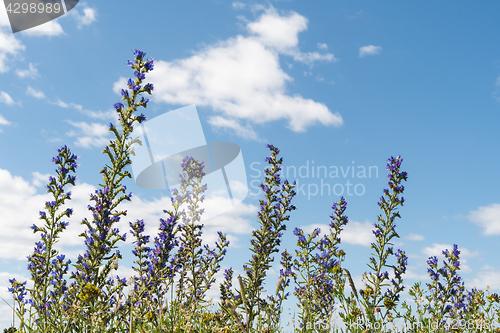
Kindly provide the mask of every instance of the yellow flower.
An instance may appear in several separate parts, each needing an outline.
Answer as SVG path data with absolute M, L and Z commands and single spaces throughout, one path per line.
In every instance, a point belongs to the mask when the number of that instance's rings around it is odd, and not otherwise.
M 384 300 L 384 305 L 387 309 L 391 309 L 396 305 L 394 301 L 389 298 L 386 297 Z
M 498 302 L 496 303 L 500 303 L 500 298 L 498 294 L 494 293 L 495 294 L 491 294 L 486 297 L 491 303 Z
M 352 311 L 352 316 L 355 318 L 359 317 L 358 316 L 362 314 L 361 310 L 357 307 Z
M 360 291 L 360 293 L 363 297 L 366 293 L 366 295 L 369 295 L 373 293 L 373 290 L 368 286 L 367 285 L 366 289 L 363 290 L 362 288 Z
M 78 297 L 79 298 L 83 301 L 90 301 L 97 298 L 101 292 L 99 288 L 95 286 L 91 283 L 88 283 L 79 294 Z

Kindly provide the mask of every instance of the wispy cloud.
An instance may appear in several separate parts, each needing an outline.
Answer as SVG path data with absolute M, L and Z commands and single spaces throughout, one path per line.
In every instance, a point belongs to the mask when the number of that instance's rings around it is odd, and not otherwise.
M 41 129 L 40 133 L 43 138 L 44 138 L 46 142 L 55 143 L 61 143 L 63 140 L 60 136 L 59 132 L 55 130 L 51 129 L 47 130 L 48 129 Z
M 66 133 L 66 135 L 72 137 L 76 137 L 75 145 L 85 148 L 98 147 L 104 147 L 108 143 L 110 139 L 109 134 L 108 127 L 102 124 L 96 123 L 79 122 L 75 122 L 68 120 L 66 121 L 77 129 L 75 130 L 71 130 Z
M 81 4 L 82 7 L 83 5 L 83 11 L 82 9 L 83 14 L 81 14 L 78 10 L 74 9 L 68 13 L 71 15 L 76 19 L 77 23 L 77 28 L 80 29 L 91 24 L 97 20 L 97 9 L 86 6 L 86 4 Z
M 477 272 L 475 277 L 471 279 L 466 280 L 466 285 L 472 288 L 477 288 L 480 290 L 485 290 L 487 286 L 488 286 L 494 290 L 500 289 L 500 270 L 497 269 L 491 266 L 485 265 Z
M 368 55 L 378 55 L 382 51 L 382 47 L 381 46 L 367 45 L 369 46 L 364 46 L 359 48 L 359 57 L 364 57 Z
M 92 111 L 84 109 L 81 111 L 86 115 L 92 118 L 97 119 L 104 119 L 102 120 L 110 119 L 114 119 L 117 123 L 118 119 L 118 115 L 116 111 L 117 110 L 99 111 Z
M 318 43 L 317 45 L 318 49 L 322 50 L 326 50 L 328 49 L 328 45 L 325 43 Z
M 62 101 L 62 100 L 59 99 L 54 102 L 51 102 L 51 104 L 53 104 L 63 108 L 71 108 L 75 109 L 79 111 L 82 111 L 83 109 L 82 105 L 77 104 L 73 103 L 67 103 Z
M 343 231 L 341 232 L 340 236 L 342 243 L 365 246 L 367 247 L 371 245 L 371 243 L 375 241 L 375 237 L 372 232 L 373 226 L 368 220 L 363 223 L 355 221 L 350 221 L 347 225 L 343 227 Z M 316 228 L 320 228 L 321 230 L 320 236 L 322 236 L 326 230 L 330 229 L 329 225 L 323 224 L 311 224 L 302 227 L 303 231 L 307 233 L 312 233 Z
M 429 277 L 429 276 L 425 274 L 419 274 L 414 272 L 410 269 L 408 269 L 403 275 L 405 280 L 411 280 L 424 281 L 430 278 Z
M 235 132 L 240 136 L 244 138 L 259 141 L 258 135 L 257 134 L 250 125 L 243 126 L 236 121 L 232 119 L 227 119 L 220 116 L 216 116 L 209 119 L 209 123 L 216 128 L 220 128 L 231 129 Z
M 0 94 L 0 103 L 5 103 L 3 104 L 12 105 L 16 103 L 14 101 L 9 94 L 3 91 L 1 91 Z
M 42 174 L 39 172 L 33 172 L 32 175 L 33 177 L 32 182 L 33 186 L 38 187 L 44 186 L 47 182 L 49 178 L 50 174 Z
M 500 235 L 500 204 L 495 203 L 487 206 L 479 207 L 476 211 L 472 211 L 467 217 L 470 221 L 482 228 L 483 228 L 483 234 L 487 236 Z
M 324 82 L 330 84 L 335 84 L 335 81 L 328 81 L 324 78 L 319 75 L 318 74 L 315 78 L 315 81 L 320 82 Z
M 411 233 L 407 235 L 406 238 L 413 241 L 421 241 L 425 239 L 425 237 L 421 235 L 417 234 L 416 234 Z
M 246 5 L 240 2 L 233 2 L 232 5 L 233 9 L 237 9 L 237 10 L 246 8 Z
M 35 77 L 39 76 L 38 71 L 32 63 L 29 63 L 29 69 L 21 70 L 20 69 L 16 70 L 16 75 L 21 78 L 37 78 Z
M 20 52 L 25 50 L 25 46 L 11 32 L 10 22 L 4 5 L 0 5 L 0 73 L 6 72 L 11 69 L 9 65 L 15 63 L 14 59 Z M 42 25 L 20 32 L 24 35 L 35 36 L 55 36 L 64 34 L 62 27 L 55 21 L 50 21 Z M 36 70 L 31 63 L 30 68 L 25 70 L 19 70 L 15 73 L 20 77 L 35 77 L 37 74 Z
M 0 114 L 0 125 L 10 125 L 11 123 L 11 122 L 7 120 Z
M 62 108 L 70 108 L 74 109 L 87 116 L 94 119 L 98 119 L 107 120 L 111 119 L 118 122 L 118 115 L 115 109 L 104 111 L 94 111 L 85 109 L 82 105 L 75 103 L 69 102 L 65 102 L 59 99 L 54 102 L 48 102 L 51 104 L 56 105 Z
M 0 27 L 0 73 L 6 72 L 10 69 L 9 64 L 14 63 L 13 57 L 17 55 L 19 51 L 25 50 L 25 46 L 17 39 L 15 38 L 13 34 L 10 34 L 4 31 L 4 29 Z M 1 9 L 0 12 L 4 12 Z
M 42 99 L 46 97 L 45 96 L 43 92 L 36 90 L 33 88 L 29 86 L 28 87 L 26 93 L 28 95 L 38 99 Z

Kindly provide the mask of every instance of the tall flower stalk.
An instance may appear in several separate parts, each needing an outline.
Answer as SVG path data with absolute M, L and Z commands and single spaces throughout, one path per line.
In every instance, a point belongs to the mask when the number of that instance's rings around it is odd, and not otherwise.
M 71 199 L 71 192 L 64 192 L 68 184 L 74 185 L 77 177 L 71 174 L 75 172 L 78 166 L 75 161 L 79 158 L 66 146 L 62 146 L 52 161 L 57 167 L 57 177 L 49 176 L 49 182 L 46 186 L 47 192 L 52 194 L 53 200 L 45 202 L 45 211 L 40 211 L 39 218 L 45 224 L 40 227 L 34 224 L 31 228 L 34 233 L 40 233 L 41 240 L 35 244 L 34 253 L 28 257 L 28 269 L 31 273 L 31 278 L 33 282 L 33 289 L 25 289 L 26 282 L 21 283 L 14 279 L 10 280 L 12 287 L 8 289 L 13 295 L 19 306 L 16 312 L 21 321 L 20 329 L 32 330 L 31 316 L 32 314 L 30 309 L 30 322 L 27 326 L 24 322 L 25 305 L 30 304 L 35 310 L 37 317 L 34 322 L 37 328 L 45 332 L 50 328 L 61 326 L 60 318 L 60 302 L 67 288 L 66 283 L 63 277 L 67 272 L 70 261 L 64 261 L 65 256 L 59 253 L 54 247 L 58 240 L 60 234 L 70 223 L 61 220 L 65 217 L 70 217 L 73 213 L 73 209 L 69 208 L 61 210 L 66 201 Z M 23 299 L 29 290 L 30 299 Z
M 394 237 L 399 238 L 396 228 L 395 219 L 401 217 L 397 208 L 403 205 L 405 199 L 399 196 L 404 192 L 404 186 L 400 183 L 407 180 L 407 173 L 400 170 L 403 159 L 399 155 L 395 158 L 391 156 L 388 160 L 387 167 L 389 171 L 388 178 L 388 183 L 389 189 L 384 189 L 384 194 L 380 199 L 378 203 L 383 214 L 379 215 L 376 223 L 374 223 L 375 230 L 372 231 L 376 238 L 376 242 L 371 244 L 371 247 L 375 252 L 368 265 L 371 270 L 370 274 L 364 273 L 364 279 L 366 284 L 366 288 L 359 291 L 364 301 L 367 319 L 372 326 L 377 322 L 387 320 L 392 322 L 394 312 L 399 299 L 399 295 L 404 289 L 402 274 L 406 273 L 407 259 L 405 252 L 400 250 L 394 251 L 392 240 Z M 395 256 L 396 262 L 395 266 L 387 263 L 390 255 Z M 392 269 L 393 278 L 389 278 L 389 272 L 387 268 Z M 384 293 L 382 289 L 389 286 Z M 386 282 L 390 280 L 390 284 Z M 381 310 L 385 307 L 385 311 Z M 376 317 L 380 314 L 380 318 Z
M 117 247 L 117 242 L 126 240 L 126 234 L 120 235 L 119 229 L 112 226 L 127 212 L 118 210 L 119 204 L 125 200 L 130 200 L 132 193 L 126 194 L 126 186 L 122 185 L 123 178 L 131 178 L 131 173 L 125 168 L 132 163 L 129 156 L 133 142 L 131 135 L 135 124 L 140 123 L 147 118 L 143 115 L 134 115 L 138 107 L 146 107 L 149 100 L 143 97 L 137 102 L 138 97 L 144 93 L 150 94 L 154 87 L 150 84 L 142 85 L 146 73 L 154 69 L 154 59 L 144 59 L 145 53 L 140 50 L 134 50 L 135 62 L 129 61 L 127 65 L 133 69 L 135 78 L 128 80 L 128 90 L 121 90 L 122 99 L 126 102 L 125 106 L 121 103 L 114 104 L 121 126 L 120 130 L 111 123 L 108 130 L 114 134 L 115 139 L 110 141 L 103 151 L 109 158 L 110 164 L 106 164 L 100 172 L 103 176 L 103 184 L 89 197 L 93 203 L 87 207 L 92 212 L 93 218 L 90 222 L 85 218 L 81 223 L 88 228 L 80 236 L 84 238 L 87 249 L 84 254 L 79 256 L 75 266 L 76 270 L 71 276 L 75 281 L 70 288 L 72 301 L 80 300 L 83 305 L 82 318 L 90 319 L 97 313 L 101 314 L 102 325 L 106 326 L 110 319 L 107 315 L 113 302 L 111 296 L 122 289 L 125 284 L 118 276 L 119 283 L 112 286 L 109 276 L 111 271 L 118 268 L 118 260 L 122 257 L 119 250 L 114 251 Z M 85 330 L 90 330 L 91 326 L 87 326 Z
M 264 288 L 264 281 L 274 259 L 272 254 L 278 252 L 281 241 L 281 237 L 286 228 L 285 221 L 289 220 L 290 216 L 285 214 L 290 211 L 295 210 L 295 206 L 290 203 L 296 193 L 293 189 L 296 183 L 291 184 L 286 180 L 282 181 L 279 174 L 283 158 L 278 159 L 279 149 L 271 145 L 267 145 L 272 154 L 264 160 L 271 166 L 264 170 L 266 177 L 261 187 L 265 194 L 266 200 L 260 200 L 260 210 L 258 217 L 261 227 L 252 232 L 251 249 L 253 254 L 250 262 L 243 266 L 245 273 L 244 277 L 238 275 L 239 289 L 236 296 L 229 289 L 230 283 L 226 278 L 223 300 L 223 306 L 226 311 L 231 310 L 233 316 L 239 323 L 241 330 L 248 333 L 252 329 L 256 318 L 264 317 L 269 303 L 262 295 Z M 241 318 L 235 308 L 242 307 L 245 318 Z
M 183 169 L 180 181 L 180 193 L 174 188 L 173 193 L 176 202 L 187 204 L 188 210 L 181 213 L 178 228 L 180 233 L 177 260 L 179 271 L 179 280 L 177 286 L 177 300 L 185 307 L 191 308 L 191 312 L 195 312 L 200 303 L 204 301 L 204 296 L 215 281 L 214 275 L 219 271 L 221 262 L 226 252 L 226 248 L 229 244 L 225 235 L 219 232 L 219 238 L 216 244 L 216 250 L 210 249 L 208 245 L 202 246 L 202 230 L 204 225 L 200 223 L 204 210 L 199 207 L 205 198 L 203 194 L 207 188 L 206 184 L 202 185 L 201 181 L 204 176 L 204 162 L 199 162 L 194 158 L 186 157 L 181 165 Z
M 208 186 L 201 184 L 204 174 L 204 164 L 191 157 L 186 157 L 181 164 L 183 172 L 180 176 L 180 190 L 173 189 L 171 201 L 174 211 L 163 211 L 169 215 L 168 220 L 160 219 L 160 232 L 154 243 L 154 249 L 147 247 L 149 236 L 141 235 L 144 231 L 144 221 L 139 221 L 130 224 L 133 234 L 137 239 L 133 254 L 137 257 L 135 270 L 139 273 L 140 277 L 135 277 L 134 290 L 138 299 L 131 304 L 144 308 L 144 300 L 148 299 L 153 306 L 147 307 L 146 311 L 142 316 L 160 318 L 164 312 L 163 304 L 167 301 L 164 297 L 169 288 L 173 284 L 175 276 L 178 272 L 179 277 L 177 284 L 175 301 L 194 315 L 200 304 L 204 302 L 205 294 L 215 282 L 215 274 L 220 270 L 220 263 L 224 258 L 229 242 L 224 234 L 219 232 L 219 239 L 216 243 L 216 249 L 211 249 L 208 245 L 202 246 L 201 240 L 203 226 L 200 222 L 204 210 L 199 207 L 205 198 L 203 194 Z M 187 203 L 187 211 L 181 207 Z M 177 254 L 173 251 L 177 247 Z
M 334 214 L 330 216 L 329 232 L 324 234 L 321 238 L 317 239 L 321 231 L 318 227 L 306 238 L 302 229 L 296 228 L 293 233 L 298 237 L 296 255 L 296 259 L 287 268 L 293 277 L 296 285 L 294 294 L 298 299 L 300 328 L 295 328 L 297 332 L 329 332 L 336 298 L 339 292 L 343 294 L 345 279 L 342 272 L 341 265 L 345 257 L 345 252 L 338 248 L 341 241 L 340 235 L 343 226 L 348 225 L 348 217 L 344 215 L 347 204 L 343 196 L 340 201 L 333 203 Z
M 174 212 L 163 210 L 170 216 L 166 219 L 160 219 L 159 233 L 154 240 L 154 246 L 149 254 L 148 263 L 149 261 L 146 278 L 141 274 L 141 279 L 146 280 L 147 284 L 144 289 L 146 294 L 148 294 L 153 307 L 150 312 L 159 327 L 161 324 L 161 319 L 164 314 L 165 296 L 170 287 L 173 283 L 174 276 L 178 268 L 178 263 L 177 256 L 171 252 L 178 244 L 178 238 L 176 238 L 178 214 L 182 202 L 176 203 L 175 198 L 171 198 L 174 208 Z
M 474 310 L 468 306 L 474 303 L 474 294 L 478 294 L 477 290 L 468 294 L 465 290 L 464 285 L 458 273 L 460 266 L 458 246 L 455 244 L 452 251 L 446 250 L 442 252 L 445 257 L 442 268 L 438 268 L 438 260 L 436 256 L 430 257 L 427 262 L 428 266 L 428 273 L 432 282 L 427 284 L 427 294 L 422 290 L 419 283 L 415 283 L 410 290 L 409 294 L 414 297 L 417 306 L 418 322 L 416 318 L 412 319 L 425 326 L 438 331 L 448 328 L 453 325 L 453 321 L 464 321 L 464 318 L 469 319 L 467 313 Z M 407 310 L 407 317 L 410 317 L 411 310 L 407 304 L 404 305 Z

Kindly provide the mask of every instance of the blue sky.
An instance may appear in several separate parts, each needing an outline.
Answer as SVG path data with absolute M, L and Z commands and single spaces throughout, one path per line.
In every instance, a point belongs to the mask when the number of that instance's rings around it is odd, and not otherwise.
M 500 83 L 499 2 L 487 0 L 477 7 L 466 1 L 424 2 L 391 2 L 356 1 L 316 2 L 292 1 L 234 2 L 221 0 L 149 4 L 137 10 L 137 2 L 81 2 L 75 9 L 53 22 L 13 35 L 4 8 L 0 6 L 0 148 L 0 263 L 0 296 L 8 300 L 8 278 L 29 279 L 25 257 L 31 253 L 36 239 L 30 229 L 47 199 L 44 189 L 47 177 L 55 172 L 51 160 L 56 148 L 66 143 L 81 159 L 72 204 L 75 214 L 59 245 L 71 259 L 83 252 L 79 222 L 87 213 L 88 196 L 101 180 L 98 173 L 106 159 L 100 152 L 111 137 L 106 124 L 115 119 L 112 104 L 121 100 L 116 90 L 123 87 L 123 79 L 133 74 L 125 64 L 137 47 L 158 61 L 147 81 L 155 84 L 153 99 L 145 113 L 150 118 L 195 103 L 207 142 L 231 142 L 240 145 L 251 193 L 256 193 L 256 169 L 264 169 L 267 142 L 280 148 L 285 167 L 323 166 L 329 168 L 375 167 L 379 174 L 364 178 L 341 173 L 338 178 L 296 176 L 303 190 L 293 200 L 298 209 L 292 213 L 282 248 L 294 249 L 293 228 L 328 225 L 332 203 L 342 195 L 347 198 L 350 223 L 341 235 L 347 263 L 359 286 L 370 255 L 371 229 L 379 212 L 377 202 L 386 184 L 386 158 L 400 154 L 404 158 L 403 167 L 409 174 L 397 229 L 401 237 L 395 244 L 409 255 L 409 267 L 404 282 L 409 285 L 426 278 L 426 259 L 458 243 L 463 264 L 461 273 L 468 288 L 490 286 L 493 292 L 500 292 L 500 262 L 495 254 L 500 232 L 499 159 Z M 213 244 L 217 229 L 227 233 L 232 242 L 223 265 L 241 272 L 243 263 L 248 261 L 251 229 L 256 228 L 259 195 L 250 194 L 243 203 L 208 223 L 204 240 Z M 138 188 L 131 179 L 127 184 L 135 198 L 127 207 L 130 213 L 121 226 L 125 231 L 129 221 L 144 217 L 149 233 L 154 234 L 162 210 L 168 207 L 167 192 Z M 124 245 L 121 253 L 127 253 L 117 274 L 131 276 L 131 245 Z M 312 193 L 323 182 L 336 187 L 337 194 Z M 0 303 L 1 319 L 10 317 L 10 309 Z M 359 191 L 347 193 L 348 180 Z M 216 209 L 222 202 L 215 200 L 207 206 Z M 269 273 L 273 284 L 279 267 Z

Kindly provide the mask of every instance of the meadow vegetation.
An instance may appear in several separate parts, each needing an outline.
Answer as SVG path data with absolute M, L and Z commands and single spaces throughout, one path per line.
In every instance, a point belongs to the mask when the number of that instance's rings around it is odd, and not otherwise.
M 25 283 L 11 278 L 9 291 L 16 303 L 12 309 L 18 321 L 3 332 L 120 332 L 242 332 L 285 332 L 282 320 L 284 301 L 293 297 L 299 310 L 295 320 L 294 332 L 500 332 L 496 326 L 499 314 L 499 295 L 475 289 L 467 290 L 460 276 L 460 251 L 457 245 L 444 251 L 445 261 L 440 265 L 436 256 L 427 260 L 430 283 L 415 283 L 408 291 L 414 302 L 402 301 L 401 296 L 406 287 L 403 280 L 409 262 L 404 250 L 394 248 L 394 239 L 399 238 L 396 222 L 401 218 L 399 209 L 406 202 L 402 196 L 408 175 L 401 168 L 403 159 L 399 156 L 387 160 L 388 182 L 378 203 L 381 212 L 373 226 L 374 242 L 362 286 L 356 286 L 344 261 L 347 254 L 341 247 L 342 229 L 350 222 L 346 215 L 347 203 L 343 197 L 334 202 L 328 230 L 315 230 L 309 235 L 299 228 L 292 230 L 297 239 L 295 251 L 281 250 L 281 241 L 295 207 L 292 203 L 295 183 L 279 177 L 283 162 L 278 148 L 268 144 L 270 154 L 266 159 L 265 179 L 261 186 L 263 194 L 257 219 L 259 227 L 253 231 L 250 243 L 251 256 L 241 270 L 242 274 L 235 277 L 233 268 L 225 269 L 222 282 L 215 279 L 230 243 L 222 232 L 214 246 L 202 245 L 201 205 L 207 186 L 203 184 L 204 164 L 191 157 L 186 157 L 182 163 L 183 172 L 180 176 L 180 189 L 172 191 L 172 210 L 164 210 L 165 217 L 159 220 L 158 232 L 152 241 L 145 233 L 145 221 L 129 222 L 129 234 L 133 239 L 135 261 L 133 268 L 136 274 L 128 278 L 112 277 L 122 257 L 118 248 L 126 239 L 128 233 L 122 233 L 114 225 L 127 215 L 119 206 L 124 201 L 133 199 L 123 182 L 132 175 L 127 170 L 136 140 L 132 139 L 133 126 L 146 120 L 145 115 L 135 115 L 139 107 L 146 107 L 149 101 L 142 94 L 152 94 L 153 84 L 142 84 L 147 73 L 154 69 L 154 59 L 145 59 L 145 52 L 136 49 L 134 61 L 127 62 L 135 74 L 121 94 L 125 105 L 117 102 L 114 106 L 119 116 L 120 126 L 108 125 L 115 137 L 102 151 L 110 160 L 102 169 L 103 183 L 90 195 L 92 219 L 81 222 L 87 229 L 80 235 L 87 249 L 73 264 L 53 247 L 69 223 L 62 220 L 73 215 L 73 208 L 61 209 L 72 197 L 67 188 L 75 185 L 78 157 L 66 146 L 61 147 L 52 162 L 57 166 L 55 177 L 50 177 L 46 186 L 53 199 L 47 202 L 39 217 L 43 225 L 33 225 L 31 230 L 41 236 L 27 262 L 34 288 L 27 288 Z M 276 286 L 270 287 L 265 281 L 275 259 L 280 259 L 280 275 Z M 207 292 L 214 286 L 219 286 L 220 300 L 207 300 Z M 341 321 L 332 322 L 336 313 Z

